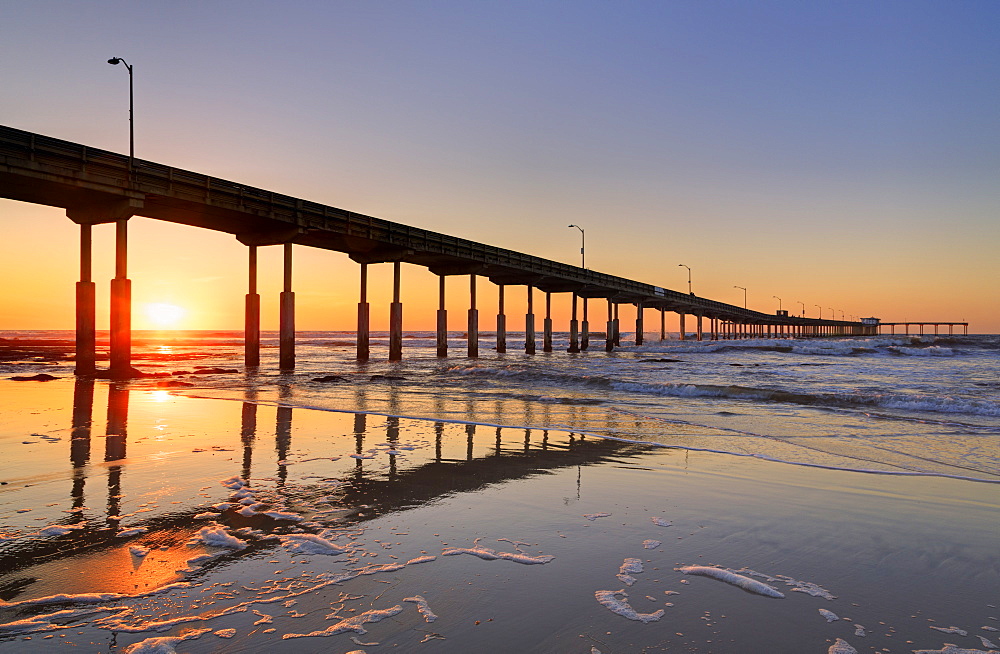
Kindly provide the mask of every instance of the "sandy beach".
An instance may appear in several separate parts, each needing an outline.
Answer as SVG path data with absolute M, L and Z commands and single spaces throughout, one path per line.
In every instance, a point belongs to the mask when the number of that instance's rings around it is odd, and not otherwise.
M 168 651 L 311 651 L 742 652 L 825 652 L 841 638 L 859 651 L 940 651 L 948 643 L 988 652 L 1000 638 L 998 575 L 1000 484 L 930 476 L 868 474 L 597 438 L 568 430 L 520 428 L 386 415 L 187 397 L 144 380 L 121 385 L 63 378 L 48 382 L 0 381 L 3 563 L 0 584 L 0 651 Z

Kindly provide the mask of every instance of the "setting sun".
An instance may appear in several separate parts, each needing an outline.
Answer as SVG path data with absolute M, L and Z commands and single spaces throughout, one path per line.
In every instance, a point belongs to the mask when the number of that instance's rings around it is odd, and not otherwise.
M 157 328 L 170 328 L 176 326 L 179 321 L 183 318 L 186 312 L 183 308 L 176 305 L 164 303 L 148 303 L 145 308 L 145 314 L 148 321 Z

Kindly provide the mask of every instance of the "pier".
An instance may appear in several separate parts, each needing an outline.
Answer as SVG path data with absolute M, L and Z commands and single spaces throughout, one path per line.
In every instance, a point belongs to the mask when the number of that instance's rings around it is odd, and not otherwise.
M 665 312 L 678 313 L 681 339 L 785 338 L 878 335 L 879 322 L 812 319 L 780 312 L 772 315 L 702 297 L 406 225 L 209 176 L 0 125 L 0 197 L 64 209 L 80 231 L 80 272 L 76 295 L 76 373 L 87 376 L 95 373 L 95 282 L 92 278 L 91 226 L 114 222 L 116 234 L 115 275 L 110 284 L 110 364 L 112 377 L 131 375 L 131 281 L 127 275 L 128 220 L 140 217 L 233 234 L 236 242 L 247 249 L 248 284 L 245 302 L 245 365 L 252 368 L 260 364 L 260 297 L 257 291 L 257 248 L 279 245 L 283 250 L 283 284 L 280 296 L 279 368 L 290 371 L 295 365 L 295 299 L 292 274 L 295 247 L 312 247 L 345 254 L 358 264 L 360 282 L 357 319 L 357 358 L 369 359 L 370 308 L 367 298 L 368 265 L 392 264 L 393 286 L 390 308 L 389 360 L 402 359 L 403 309 L 400 269 L 402 263 L 424 267 L 439 278 L 439 307 L 437 315 L 437 354 L 448 356 L 445 279 L 456 276 L 468 278 L 467 357 L 479 356 L 479 311 L 476 288 L 481 277 L 499 287 L 495 345 L 497 352 L 506 352 L 506 310 L 511 298 L 508 287 L 523 287 L 525 295 L 525 353 L 536 354 L 535 290 L 543 292 L 542 351 L 553 351 L 552 294 L 572 293 L 569 352 L 584 352 L 591 348 L 589 313 L 593 300 L 606 302 L 605 351 L 611 351 L 621 343 L 620 306 L 635 307 L 635 344 L 642 344 L 647 311 L 659 312 L 660 338 L 666 338 Z M 965 323 L 905 323 L 909 325 L 952 325 Z

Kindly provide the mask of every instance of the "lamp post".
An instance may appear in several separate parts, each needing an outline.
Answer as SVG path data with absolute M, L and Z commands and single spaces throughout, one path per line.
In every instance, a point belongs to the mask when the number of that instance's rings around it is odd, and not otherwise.
M 126 68 L 129 75 L 129 125 L 130 129 L 129 168 L 130 172 L 134 169 L 134 132 L 133 109 L 133 67 L 127 63 L 124 59 L 118 57 L 114 57 L 108 60 L 108 64 L 115 65 L 122 63 Z
M 734 288 L 740 289 L 744 291 L 744 307 L 746 310 L 747 306 L 747 289 L 744 287 L 734 285 Z
M 576 227 L 580 232 L 581 234 L 581 268 L 585 268 L 585 230 L 578 225 L 572 224 L 567 226 L 570 228 Z
M 830 310 L 831 320 L 835 320 L 836 318 L 836 313 L 834 309 L 828 307 L 829 312 Z
M 800 301 L 795 301 L 801 305 L 801 313 L 802 317 L 805 317 L 805 305 L 804 303 Z
M 779 303 L 778 311 L 780 312 L 782 309 L 782 300 L 780 297 L 776 296 L 772 296 L 773 298 L 778 299 Z
M 838 310 L 841 314 L 841 320 L 844 321 L 845 319 L 845 312 L 842 310 Z
M 678 264 L 679 267 L 685 267 L 688 271 L 688 277 L 689 295 L 694 295 L 692 289 L 691 272 L 691 268 L 684 264 Z
M 819 319 L 822 319 L 822 307 L 819 305 L 813 305 L 816 306 L 819 310 Z

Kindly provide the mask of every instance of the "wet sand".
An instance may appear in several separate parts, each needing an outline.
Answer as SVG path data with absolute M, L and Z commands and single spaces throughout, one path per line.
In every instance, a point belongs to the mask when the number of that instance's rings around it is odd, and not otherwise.
M 474 425 L 185 397 L 142 382 L 123 385 L 0 380 L 0 534 L 0 650 L 146 651 L 166 637 L 178 651 L 429 651 L 624 652 L 681 650 L 700 652 L 825 652 L 839 637 L 860 651 L 941 650 L 945 643 L 989 651 L 979 637 L 999 641 L 1000 595 L 1000 485 L 934 477 L 904 477 L 802 467 L 740 457 L 611 441 L 569 432 Z M 683 573 L 686 566 L 715 566 L 768 585 L 784 598 L 762 595 L 708 576 Z M 841 618 L 829 623 L 821 609 Z

